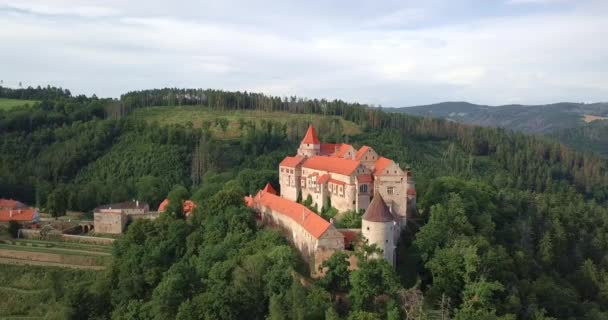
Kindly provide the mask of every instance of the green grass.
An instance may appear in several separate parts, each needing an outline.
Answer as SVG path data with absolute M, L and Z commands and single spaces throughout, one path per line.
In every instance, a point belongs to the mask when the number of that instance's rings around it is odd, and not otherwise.
M 21 244 L 18 242 L 15 244 L 0 243 L 0 249 L 12 250 L 34 252 L 54 254 L 65 255 L 88 256 L 96 257 L 109 255 L 109 252 L 87 251 L 89 250 L 76 249 L 58 248 L 52 247 L 36 246 L 32 246 L 25 243 Z
M 0 319 L 21 319 L 25 318 L 40 319 L 66 319 L 66 310 L 62 302 L 63 296 L 68 286 L 91 281 L 95 278 L 95 271 L 75 270 L 52 267 L 24 266 L 2 265 L 0 275 Z
M 263 121 L 270 121 L 288 124 L 299 121 L 312 122 L 335 120 L 340 121 L 345 134 L 350 136 L 360 133 L 361 129 L 354 123 L 335 116 L 312 115 L 298 114 L 283 112 L 270 112 L 247 110 L 233 111 L 235 110 L 228 111 L 212 110 L 203 106 L 178 106 L 174 107 L 157 107 L 141 108 L 132 113 L 130 117 L 142 119 L 148 122 L 157 122 L 162 125 L 179 124 L 185 125 L 190 122 L 196 128 L 200 128 L 206 120 L 212 123 L 210 130 L 215 136 L 229 139 L 238 137 L 241 132 L 239 121 L 252 121 L 256 123 Z M 220 127 L 214 124 L 215 119 L 226 119 L 229 123 L 225 133 Z
M 8 110 L 27 105 L 32 105 L 39 101 L 31 100 L 11 99 L 4 98 L 0 98 L 0 110 Z
M 11 239 L 8 244 L 17 244 L 21 245 L 24 244 L 30 246 L 36 247 L 57 248 L 69 249 L 89 251 L 95 252 L 99 252 L 110 253 L 112 249 L 112 245 L 103 245 L 93 244 L 79 243 L 63 241 L 55 241 L 33 240 L 19 240 Z

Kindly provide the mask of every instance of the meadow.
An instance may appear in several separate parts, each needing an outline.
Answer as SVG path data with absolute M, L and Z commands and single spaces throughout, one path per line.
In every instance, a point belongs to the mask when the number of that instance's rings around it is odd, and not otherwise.
M 10 110 L 19 107 L 27 105 L 32 105 L 38 101 L 34 100 L 13 99 L 4 98 L 0 98 L 0 110 Z
M 289 124 L 297 121 L 314 122 L 332 120 L 339 121 L 343 129 L 344 134 L 351 136 L 361 133 L 360 127 L 356 124 L 337 116 L 325 116 L 321 114 L 299 114 L 284 112 L 270 112 L 254 110 L 231 110 L 227 111 L 215 110 L 202 106 L 179 106 L 177 107 L 151 107 L 138 109 L 129 116 L 131 117 L 144 120 L 149 123 L 157 123 L 161 125 L 166 125 L 179 124 L 186 125 L 190 122 L 194 128 L 202 128 L 205 122 L 209 122 L 211 131 L 216 137 L 227 139 L 240 137 L 241 131 L 241 123 L 246 122 L 253 122 L 258 124 L 264 121 L 270 121 L 285 124 Z M 224 131 L 220 126 L 214 124 L 221 119 L 227 120 L 227 126 Z

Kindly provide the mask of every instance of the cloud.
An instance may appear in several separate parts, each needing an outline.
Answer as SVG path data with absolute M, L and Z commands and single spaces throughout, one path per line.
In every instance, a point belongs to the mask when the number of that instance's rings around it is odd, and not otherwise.
M 167 86 L 217 88 L 232 90 L 264 91 L 271 94 L 334 98 L 393 106 L 400 106 L 448 100 L 466 100 L 482 103 L 497 104 L 513 102 L 538 103 L 566 100 L 605 100 L 608 93 L 608 44 L 598 39 L 608 39 L 608 22 L 604 3 L 586 2 L 573 9 L 524 12 L 517 11 L 502 15 L 499 7 L 486 8 L 472 17 L 468 11 L 464 17 L 451 5 L 433 1 L 404 5 L 400 0 L 373 6 L 357 1 L 349 4 L 267 1 L 254 5 L 249 2 L 211 2 L 183 1 L 172 5 L 154 2 L 108 0 L 88 2 L 86 7 L 73 0 L 45 1 L 0 1 L 0 41 L 12 50 L 0 50 L 0 60 L 7 61 L 0 73 L 5 82 L 62 85 L 78 93 L 117 96 L 129 90 Z M 464 6 L 482 7 L 476 0 L 463 0 L 458 3 Z

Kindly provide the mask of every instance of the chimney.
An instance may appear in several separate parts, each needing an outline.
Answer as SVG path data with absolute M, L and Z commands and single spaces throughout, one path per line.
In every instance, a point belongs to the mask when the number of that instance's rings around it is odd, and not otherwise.
M 139 202 L 137 199 L 136 204 L 136 208 L 139 208 Z
M 332 226 L 334 223 L 334 218 L 330 218 L 330 221 L 329 221 Z
M 13 211 L 14 210 L 10 209 L 9 214 L 9 215 L 12 219 L 13 215 Z

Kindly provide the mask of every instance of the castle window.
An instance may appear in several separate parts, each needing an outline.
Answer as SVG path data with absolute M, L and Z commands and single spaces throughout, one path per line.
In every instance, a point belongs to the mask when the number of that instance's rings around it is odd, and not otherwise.
M 388 239 L 384 241 L 386 242 L 384 243 L 388 243 Z
M 369 229 L 371 228 L 367 227 L 367 231 L 371 230 Z
M 394 194 L 394 187 L 390 186 L 392 187 L 387 187 L 387 194 L 392 195 Z
M 368 185 L 366 184 L 361 184 L 359 187 L 360 194 L 361 193 L 367 193 L 368 191 Z

